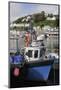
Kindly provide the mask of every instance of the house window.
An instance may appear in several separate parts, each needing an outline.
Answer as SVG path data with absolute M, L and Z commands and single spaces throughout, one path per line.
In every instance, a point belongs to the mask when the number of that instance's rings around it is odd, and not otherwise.
M 37 58 L 38 56 L 38 50 L 35 50 L 34 54 L 34 58 Z

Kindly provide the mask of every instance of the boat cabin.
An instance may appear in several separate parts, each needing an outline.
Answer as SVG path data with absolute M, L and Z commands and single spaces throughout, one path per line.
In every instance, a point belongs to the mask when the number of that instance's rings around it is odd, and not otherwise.
M 29 47 L 25 47 L 25 51 L 24 55 L 25 53 L 24 57 L 25 55 L 25 60 L 29 62 L 32 61 L 37 61 L 42 60 L 45 55 L 44 56 L 45 52 L 46 49 L 44 45 L 42 47 L 41 43 L 37 42 L 32 42 L 31 46 Z

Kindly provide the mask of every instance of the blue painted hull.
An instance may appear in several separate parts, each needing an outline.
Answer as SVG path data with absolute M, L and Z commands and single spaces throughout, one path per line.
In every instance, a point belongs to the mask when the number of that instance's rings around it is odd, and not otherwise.
M 47 65 L 49 66 L 42 66 L 30 68 L 28 68 L 28 73 L 27 78 L 30 80 L 47 80 L 48 79 L 49 73 L 51 69 L 51 65 Z
M 48 80 L 50 70 L 51 70 L 53 63 L 50 63 L 50 61 L 47 61 L 43 62 L 39 62 L 36 64 L 31 65 L 33 66 L 29 65 L 28 64 L 27 71 L 27 80 L 36 80 L 34 81 L 39 80 L 37 81 L 42 80 Z M 46 63 L 47 62 L 49 63 Z

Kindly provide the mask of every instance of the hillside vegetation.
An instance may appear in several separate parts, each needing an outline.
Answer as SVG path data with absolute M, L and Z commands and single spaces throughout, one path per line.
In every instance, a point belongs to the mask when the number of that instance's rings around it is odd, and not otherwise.
M 22 20 L 27 18 L 28 16 L 32 17 L 34 27 L 35 26 L 40 26 L 41 28 L 46 25 L 48 25 L 52 27 L 59 27 L 59 15 L 55 15 L 51 14 L 46 15 L 44 11 L 40 12 L 42 13 L 38 13 L 26 16 L 19 18 L 12 23 L 14 23 L 18 24 L 25 23 L 29 23 L 31 21 L 26 21 L 25 19 L 23 23 Z M 49 18 L 55 17 L 57 19 L 53 20 L 47 20 L 47 17 L 51 17 Z

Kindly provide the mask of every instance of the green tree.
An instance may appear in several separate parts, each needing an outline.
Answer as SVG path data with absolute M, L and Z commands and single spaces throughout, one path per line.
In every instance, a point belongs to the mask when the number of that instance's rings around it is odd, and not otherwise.
M 46 19 L 45 14 L 45 12 L 43 10 L 41 13 L 41 21 L 45 20 Z
M 52 18 L 53 16 L 52 12 L 51 14 L 48 14 L 48 17 Z
M 44 26 L 44 24 L 42 24 L 40 25 L 41 31 Z
M 46 19 L 45 14 L 45 12 L 43 11 L 40 13 L 34 14 L 34 22 L 44 21 Z
M 56 27 L 59 27 L 59 20 L 60 19 L 56 18 L 55 23 Z

